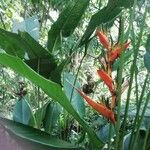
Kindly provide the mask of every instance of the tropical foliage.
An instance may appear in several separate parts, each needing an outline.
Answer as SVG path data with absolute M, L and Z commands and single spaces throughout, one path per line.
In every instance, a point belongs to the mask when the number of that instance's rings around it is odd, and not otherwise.
M 0 83 L 0 125 L 17 144 L 23 149 L 22 144 L 26 145 L 31 149 L 50 149 L 54 150 L 63 149 L 83 149 L 96 150 L 100 149 L 131 150 L 148 150 L 150 147 L 150 117 L 149 102 L 150 98 L 149 83 L 150 59 L 150 2 L 147 0 L 100 0 L 29 0 L 24 1 L 18 0 L 14 1 L 6 0 L 1 0 L 0 5 Z

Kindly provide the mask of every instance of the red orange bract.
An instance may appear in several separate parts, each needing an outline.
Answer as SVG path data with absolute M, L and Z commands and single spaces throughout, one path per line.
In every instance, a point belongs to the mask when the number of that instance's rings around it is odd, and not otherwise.
M 79 93 L 86 101 L 89 105 L 103 116 L 108 119 L 114 124 L 115 123 L 115 119 L 114 112 L 106 107 L 105 105 L 98 103 L 97 103 L 94 101 L 89 97 L 82 92 L 80 90 L 76 89 Z
M 100 69 L 101 70 L 97 70 L 97 72 L 100 77 L 108 87 L 111 93 L 113 93 L 114 90 L 113 85 L 113 80 L 112 79 L 104 70 Z
M 97 30 L 96 33 L 96 34 L 99 38 L 99 40 L 104 47 L 109 51 L 110 49 L 110 43 L 106 35 L 104 35 L 106 34 L 102 32 Z
M 108 108 L 104 105 L 100 103 L 97 103 L 91 99 L 91 98 L 86 95 L 81 91 L 75 87 L 69 82 L 67 83 L 71 84 L 78 92 L 86 101 L 90 106 L 98 112 L 104 117 L 108 119 L 114 124 L 115 124 L 115 116 L 113 111 Z
M 120 56 L 121 52 L 121 46 L 117 46 L 113 52 L 112 50 L 110 57 L 109 56 L 109 61 L 112 63 L 113 62 Z M 126 42 L 123 46 L 123 50 L 126 50 L 129 46 L 130 42 Z

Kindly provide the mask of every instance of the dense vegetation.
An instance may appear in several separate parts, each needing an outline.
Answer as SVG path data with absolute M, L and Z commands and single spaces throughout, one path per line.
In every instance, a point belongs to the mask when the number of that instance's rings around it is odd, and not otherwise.
M 23 145 L 32 150 L 37 149 L 41 150 L 76 149 L 81 149 L 98 150 L 102 149 L 115 150 L 150 150 L 150 101 L 149 81 L 150 61 L 150 4 L 149 0 L 24 0 L 1 0 L 0 3 L 0 133 L 2 128 L 6 131 L 11 138 L 23 149 Z

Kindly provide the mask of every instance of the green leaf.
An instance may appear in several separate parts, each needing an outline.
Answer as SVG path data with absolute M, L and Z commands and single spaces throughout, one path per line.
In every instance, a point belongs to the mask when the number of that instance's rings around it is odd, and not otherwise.
M 83 98 L 82 98 L 78 92 L 74 89 L 71 101 L 71 103 L 76 111 L 77 111 L 79 115 L 83 118 L 85 114 L 85 106 Z M 64 73 L 64 90 L 69 100 L 70 100 L 73 88 L 67 81 L 68 81 L 73 84 L 74 84 L 75 79 L 74 75 L 73 75 L 69 73 Z M 78 81 L 77 81 L 75 85 L 75 87 L 80 88 L 80 85 Z
M 31 51 L 32 53 L 32 55 L 29 55 L 29 59 L 30 58 L 42 58 L 44 56 L 49 56 L 50 60 L 52 58 L 54 59 L 52 55 L 44 48 L 33 38 L 26 32 L 19 32 L 18 35 L 18 39 L 16 40 L 22 39 L 25 43 L 27 47 L 27 45 L 29 46 L 29 50 L 27 50 L 27 53 L 30 54 Z M 19 44 L 22 45 L 22 43 Z M 12 32 L 11 34 L 13 34 Z
M 0 47 L 6 51 L 9 54 L 20 57 L 20 58 L 25 59 L 25 62 L 34 70 L 38 72 L 40 73 L 38 74 L 45 76 L 43 77 L 49 78 L 50 76 L 50 72 L 56 68 L 57 64 L 53 56 L 45 49 L 34 39 L 26 32 L 19 32 L 19 34 L 9 32 L 2 29 L 0 29 Z
M 96 28 L 97 27 L 101 24 L 107 23 L 113 20 L 114 20 L 115 16 L 116 18 L 122 10 L 122 8 L 114 6 L 114 5 L 109 6 L 109 5 L 105 7 L 93 15 L 90 21 L 84 34 L 81 40 L 80 45 L 81 46 L 87 42 L 88 42 L 89 39 L 92 34 Z
M 50 102 L 48 102 L 41 108 L 37 109 L 34 115 L 36 120 L 37 126 L 39 128 L 41 128 L 42 123 L 44 118 L 45 118 L 46 112 L 46 110 Z
M 80 117 L 71 104 L 65 94 L 62 90 L 61 86 L 51 81 L 46 79 L 35 72 L 29 67 L 19 58 L 3 53 L 0 53 L 0 64 L 7 66 L 16 71 L 31 81 L 38 86 L 50 97 L 54 100 L 61 104 L 64 109 L 69 113 L 83 126 L 84 130 L 88 133 L 89 137 L 95 146 L 96 147 L 102 147 L 103 145 L 102 141 L 98 139 L 98 138 L 95 133 L 90 127 L 91 126 L 87 125 L 85 121 Z
M 144 64 L 148 71 L 150 72 L 150 53 L 149 52 L 145 52 L 147 53 L 144 55 Z
M 51 77 L 50 76 L 50 74 L 57 66 L 56 61 L 52 55 L 45 49 L 35 40 L 26 32 L 20 32 L 19 34 L 24 41 L 31 47 L 31 51 L 35 53 L 33 54 L 37 54 L 35 55 L 37 56 L 32 59 L 27 60 L 25 61 L 31 68 L 37 72 L 39 72 L 39 74 L 47 78 Z
M 124 1 L 120 0 L 116 1 L 110 0 L 108 3 L 108 5 L 100 10 L 92 16 L 90 21 L 84 34 L 81 40 L 80 45 L 81 46 L 87 42 L 88 42 L 89 39 L 92 34 L 96 28 L 97 27 L 101 25 L 102 24 L 108 23 L 115 19 L 120 13 L 122 11 L 123 7 L 127 8 L 132 6 L 134 1 L 132 0 L 131 1 L 130 3 L 130 0 L 122 0 Z
M 49 52 L 42 47 L 38 42 L 31 37 L 28 33 L 24 32 L 20 32 L 20 35 L 15 33 L 11 33 L 11 32 L 0 29 L 0 47 L 6 51 L 9 54 L 20 57 L 20 58 L 25 59 L 25 55 L 27 55 L 28 59 L 40 58 L 44 55 L 45 56 L 51 56 Z
M 4 126 L 7 131 L 10 135 L 13 135 L 15 139 L 18 139 L 23 141 L 23 143 L 27 145 L 29 141 L 30 143 L 30 149 L 35 150 L 69 150 L 76 149 L 74 150 L 78 150 L 82 149 L 72 144 L 65 141 L 59 139 L 42 131 L 25 125 L 3 118 L 0 118 L 0 125 Z
M 25 98 L 22 98 L 18 100 L 16 104 L 13 111 L 13 119 L 14 121 L 22 123 L 22 124 L 34 126 L 36 125 L 35 119 L 32 111 L 30 105 Z
M 70 2 L 67 8 L 60 14 L 58 19 L 57 20 L 52 26 L 48 34 L 48 48 L 50 52 L 51 52 L 59 46 L 60 44 L 61 34 L 63 37 L 67 37 L 71 35 L 77 26 L 83 14 L 89 3 L 89 0 L 75 0 L 74 2 Z
M 129 8 L 133 6 L 134 2 L 134 0 L 119 0 L 118 4 L 120 7 Z
M 55 61 L 54 62 L 52 58 L 51 60 L 48 56 L 43 56 L 43 58 L 37 58 L 29 60 L 26 60 L 25 63 L 30 66 L 33 70 L 37 72 L 44 77 L 48 79 L 50 78 L 50 75 L 53 70 L 57 68 L 57 65 Z
M 61 85 L 61 75 L 63 71 L 64 68 L 70 60 L 70 58 L 68 59 L 67 57 L 67 59 L 62 61 L 56 68 L 56 69 L 51 72 L 50 77 L 51 80 Z
M 51 129 L 54 129 L 56 125 L 59 118 L 59 116 L 61 112 L 61 110 L 62 110 L 60 105 L 59 104 L 55 102 L 50 102 L 52 103 L 49 103 L 48 107 L 47 105 L 46 113 L 43 123 L 45 131 L 49 133 L 53 130 Z

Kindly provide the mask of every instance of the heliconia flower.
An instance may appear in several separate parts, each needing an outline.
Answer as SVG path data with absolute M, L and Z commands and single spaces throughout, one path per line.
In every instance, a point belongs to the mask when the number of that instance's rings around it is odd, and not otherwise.
M 80 94 L 86 101 L 89 105 L 103 116 L 110 120 L 113 124 L 115 123 L 115 119 L 114 112 L 112 111 L 104 105 L 100 103 L 97 103 L 91 99 L 91 98 L 87 96 L 82 92 L 79 90 L 77 90 Z
M 108 108 L 104 105 L 100 103 L 98 103 L 94 101 L 89 97 L 86 95 L 81 91 L 74 86 L 68 81 L 67 81 L 71 86 L 75 88 L 75 89 L 86 101 L 90 106 L 98 112 L 104 117 L 108 119 L 109 119 L 114 125 L 116 121 L 115 118 L 114 112 Z
M 97 103 L 91 99 L 91 98 L 87 96 L 82 92 L 80 90 L 76 89 L 79 93 L 86 101 L 90 106 L 98 112 L 104 117 L 108 119 L 114 124 L 115 123 L 115 119 L 114 112 L 107 108 L 107 107 L 100 103 Z
M 104 35 L 106 34 L 102 32 L 97 30 L 96 33 L 97 37 L 98 35 L 99 40 L 104 47 L 109 51 L 110 49 L 110 43 L 106 35 Z
M 114 62 L 120 55 L 121 53 L 121 46 L 117 46 L 114 51 L 112 51 L 110 56 L 109 59 L 110 63 Z M 130 42 L 126 42 L 124 45 L 123 49 L 126 50 L 129 46 Z
M 111 93 L 115 92 L 114 91 L 113 86 L 113 80 L 112 79 L 104 70 L 100 69 L 101 70 L 97 70 L 97 72 L 100 77 L 108 87 Z

